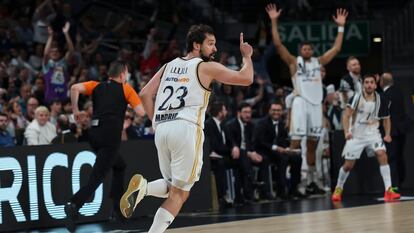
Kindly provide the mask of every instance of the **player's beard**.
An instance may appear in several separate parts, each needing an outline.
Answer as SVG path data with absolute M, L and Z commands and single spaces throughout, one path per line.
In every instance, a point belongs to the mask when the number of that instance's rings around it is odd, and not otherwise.
M 214 60 L 215 52 L 210 53 L 212 54 L 206 55 L 203 50 L 202 48 L 200 51 L 200 55 L 201 59 L 205 62 L 213 61 Z
M 372 95 L 373 94 L 375 89 L 368 88 L 367 87 L 365 91 L 368 95 Z
M 305 56 L 307 57 L 303 57 L 304 61 L 310 61 L 311 57 L 312 56 Z

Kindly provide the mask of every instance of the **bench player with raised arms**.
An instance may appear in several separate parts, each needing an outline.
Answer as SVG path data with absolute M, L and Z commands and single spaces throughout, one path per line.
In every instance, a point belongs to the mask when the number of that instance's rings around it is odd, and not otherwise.
M 300 47 L 300 56 L 294 57 L 282 43 L 279 34 L 277 24 L 279 18 L 282 10 L 278 10 L 275 4 L 268 4 L 265 9 L 271 21 L 272 27 L 272 36 L 274 45 L 282 60 L 288 65 L 294 89 L 295 96 L 292 103 L 290 126 L 290 132 L 291 140 L 290 149 L 294 150 L 300 148 L 300 142 L 302 137 L 307 136 L 307 163 L 309 167 L 309 174 L 315 178 L 315 152 L 317 144 L 317 140 L 322 130 L 322 107 L 323 89 L 320 71 L 321 66 L 325 66 L 340 52 L 342 44 L 344 31 L 344 27 L 348 13 L 345 9 L 337 9 L 336 14 L 333 19 L 338 26 L 338 33 L 332 48 L 327 51 L 320 57 L 313 57 L 313 50 L 312 45 L 308 42 L 303 42 Z

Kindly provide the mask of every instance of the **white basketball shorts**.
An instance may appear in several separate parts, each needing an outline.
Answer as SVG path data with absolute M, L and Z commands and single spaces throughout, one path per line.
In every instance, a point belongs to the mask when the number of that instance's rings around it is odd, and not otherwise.
M 204 136 L 202 128 L 191 122 L 179 119 L 161 123 L 157 126 L 155 134 L 155 142 L 158 154 L 160 170 L 163 177 L 166 180 L 172 185 L 185 191 L 189 191 L 195 182 L 199 180 L 200 175 L 203 162 L 203 148 Z
M 322 104 L 316 105 L 310 103 L 300 96 L 297 96 L 293 98 L 291 113 L 290 136 L 294 139 L 299 139 L 304 136 L 313 137 L 320 137 L 322 132 Z
M 369 157 L 369 151 L 377 151 L 382 150 L 386 151 L 386 148 L 380 134 L 373 134 L 375 135 L 364 137 L 355 137 L 349 140 L 347 140 L 345 146 L 343 150 L 342 155 L 346 160 L 354 160 L 359 159 L 363 150 L 366 149 Z

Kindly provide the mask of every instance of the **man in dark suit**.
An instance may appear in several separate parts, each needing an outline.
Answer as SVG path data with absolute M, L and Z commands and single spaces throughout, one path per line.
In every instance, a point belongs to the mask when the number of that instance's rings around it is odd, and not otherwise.
M 236 183 L 235 181 L 236 198 L 235 202 L 243 203 L 245 201 L 249 202 L 253 200 L 252 177 L 253 177 L 252 170 L 252 162 L 262 166 L 264 162 L 261 155 L 257 154 L 254 150 L 252 145 L 253 129 L 253 124 L 251 123 L 252 109 L 248 103 L 241 103 L 238 108 L 237 117 L 229 121 L 226 126 L 228 136 L 232 150 L 231 151 L 231 157 L 230 162 L 232 165 L 236 172 Z M 271 198 L 270 194 L 267 198 Z M 243 193 L 240 191 L 243 190 Z
M 405 178 L 405 171 L 404 154 L 403 156 L 405 142 L 406 138 L 406 122 L 407 122 L 405 109 L 404 102 L 404 98 L 401 90 L 393 84 L 393 78 L 391 73 L 383 73 L 380 79 L 380 85 L 383 91 L 383 95 L 391 102 L 390 108 L 391 124 L 391 135 L 392 139 L 391 143 L 385 143 L 389 156 L 389 162 L 391 171 L 392 183 L 392 187 L 399 187 Z
M 288 192 L 292 197 L 301 198 L 305 196 L 297 190 L 297 185 L 300 183 L 302 158 L 300 153 L 294 153 L 288 149 L 289 147 L 288 134 L 282 119 L 283 109 L 283 105 L 279 102 L 275 101 L 269 106 L 268 116 L 259 121 L 256 128 L 254 144 L 256 151 L 265 157 L 270 161 L 276 164 L 276 187 L 278 196 L 283 199 L 288 197 Z M 289 187 L 286 176 L 286 169 L 290 164 L 290 172 L 291 176 L 290 187 Z
M 205 137 L 209 147 L 209 155 L 211 163 L 211 169 L 215 176 L 217 191 L 220 207 L 224 207 L 228 204 L 225 199 L 226 189 L 226 182 L 225 178 L 226 176 L 225 172 L 226 168 L 226 160 L 229 160 L 231 150 L 229 146 L 225 145 L 227 141 L 222 124 L 225 119 L 227 115 L 227 110 L 225 104 L 222 102 L 214 102 L 210 108 L 210 113 L 211 117 L 205 121 Z

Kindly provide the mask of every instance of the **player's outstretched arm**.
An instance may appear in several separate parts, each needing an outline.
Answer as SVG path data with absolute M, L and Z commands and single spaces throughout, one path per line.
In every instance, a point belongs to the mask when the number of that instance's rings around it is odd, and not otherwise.
M 287 49 L 282 43 L 278 31 L 277 22 L 282 10 L 278 10 L 275 4 L 268 4 L 265 9 L 271 21 L 271 29 L 273 42 L 282 60 L 289 66 L 296 63 L 296 58 L 292 55 L 290 53 Z
M 144 87 L 139 94 L 140 97 L 145 111 L 147 114 L 149 119 L 152 120 L 154 112 L 154 107 L 155 103 L 154 98 L 157 92 L 159 85 L 160 85 L 161 77 L 163 73 L 166 66 L 165 64 L 151 79 Z
M 254 75 L 253 70 L 253 66 L 251 58 L 253 51 L 253 47 L 243 40 L 243 32 L 240 35 L 240 48 L 241 54 L 243 58 L 243 66 L 239 71 L 235 71 L 228 68 L 219 63 L 215 62 L 202 62 L 199 66 L 199 71 L 200 77 L 208 78 L 208 84 L 210 84 L 212 80 L 216 80 L 222 83 L 232 85 L 238 85 L 247 86 L 252 84 Z
M 336 14 L 336 16 L 333 16 L 333 19 L 338 26 L 338 33 L 332 48 L 327 51 L 321 56 L 319 57 L 319 61 L 322 65 L 326 65 L 327 64 L 340 52 L 342 45 L 344 32 L 344 28 L 348 14 L 347 10 L 340 8 L 342 9 L 337 9 Z

